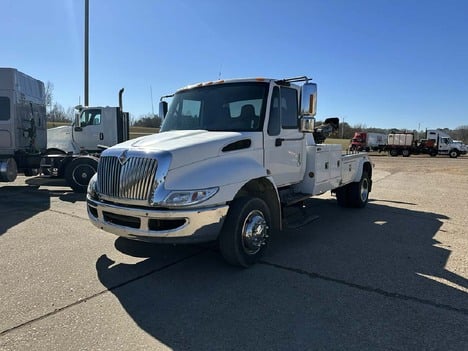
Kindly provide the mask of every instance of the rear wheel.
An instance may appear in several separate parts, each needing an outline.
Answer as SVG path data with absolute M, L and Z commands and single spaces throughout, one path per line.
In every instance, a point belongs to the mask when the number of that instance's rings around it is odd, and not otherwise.
M 342 207 L 349 207 L 348 187 L 350 187 L 347 185 L 340 188 L 336 189 L 335 193 L 338 205 Z
M 88 184 L 90 180 L 97 170 L 98 160 L 92 157 L 78 157 L 71 162 L 66 166 L 65 173 L 65 178 L 69 186 L 76 192 L 82 193 L 86 192 Z
M 362 176 L 360 181 L 349 184 L 348 192 L 347 197 L 348 195 L 348 207 L 360 208 L 365 207 L 368 202 L 369 195 L 370 189 L 370 184 L 371 180 L 367 172 L 363 170 Z
M 396 149 L 391 149 L 389 152 L 391 156 L 395 157 L 398 156 L 398 150 Z
M 266 203 L 262 200 L 258 198 L 248 197 L 243 197 L 234 200 L 231 205 L 221 233 L 219 237 L 219 247 L 222 255 L 227 262 L 233 265 L 244 267 L 250 266 L 256 262 L 263 256 L 269 236 L 271 225 L 271 218 L 270 211 Z

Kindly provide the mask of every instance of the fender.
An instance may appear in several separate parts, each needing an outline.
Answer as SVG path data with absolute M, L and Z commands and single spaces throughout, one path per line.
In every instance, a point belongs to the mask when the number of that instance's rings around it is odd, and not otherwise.
M 363 157 L 359 159 L 357 169 L 357 171 L 354 178 L 353 177 L 353 182 L 360 182 L 364 167 L 365 164 L 368 163 L 368 167 L 371 169 L 370 174 L 372 171 L 372 167 L 370 161 L 370 159 L 364 156 Z
M 225 203 L 231 201 L 242 187 L 251 180 L 259 178 L 267 177 L 267 173 L 261 162 L 262 158 L 261 150 L 253 154 L 251 149 L 248 154 L 243 152 L 203 160 L 199 162 L 171 170 L 167 174 L 164 185 L 166 190 L 189 190 L 210 188 L 215 186 L 219 187 L 218 193 L 205 204 L 214 203 Z M 251 157 L 254 155 L 258 157 Z
M 361 179 L 363 172 L 364 169 L 368 170 L 369 176 L 372 179 L 372 164 L 370 160 L 367 156 L 363 156 L 363 157 L 359 159 L 359 163 L 357 169 L 358 170 L 355 175 L 353 182 L 359 182 Z M 371 180 L 371 183 L 372 185 L 372 181 Z
M 52 128 L 48 129 L 47 144 L 47 149 L 54 149 L 62 151 L 65 153 L 80 154 L 80 148 L 73 142 L 72 137 L 72 126 L 59 126 L 61 127 Z
M 267 172 L 261 163 L 257 159 L 261 160 L 261 157 L 256 158 L 252 157 L 252 150 L 248 153 L 238 153 L 235 155 L 227 155 L 223 157 L 215 157 L 191 164 L 173 169 L 168 172 L 165 183 L 167 189 L 187 190 L 192 189 L 199 189 L 214 186 L 221 186 L 236 183 L 244 183 L 252 179 L 263 177 L 267 176 Z

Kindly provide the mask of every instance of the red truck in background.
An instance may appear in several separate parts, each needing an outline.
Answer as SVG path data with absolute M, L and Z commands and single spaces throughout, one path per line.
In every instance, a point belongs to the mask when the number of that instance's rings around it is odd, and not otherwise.
M 349 149 L 351 151 L 382 151 L 387 143 L 387 135 L 383 133 L 363 132 L 355 132 L 350 144 Z

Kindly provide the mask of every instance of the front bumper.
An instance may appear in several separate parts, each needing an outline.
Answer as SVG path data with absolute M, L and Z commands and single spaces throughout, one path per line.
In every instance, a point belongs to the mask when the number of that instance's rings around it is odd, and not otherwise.
M 216 239 L 220 232 L 228 210 L 228 205 L 207 208 L 167 210 L 124 206 L 97 201 L 87 196 L 87 207 L 89 219 L 97 227 L 113 234 L 131 239 L 150 242 L 171 243 L 185 243 L 208 242 Z

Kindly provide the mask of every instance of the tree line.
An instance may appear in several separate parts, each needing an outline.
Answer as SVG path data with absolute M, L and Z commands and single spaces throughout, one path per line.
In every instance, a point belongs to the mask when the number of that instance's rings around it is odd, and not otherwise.
M 342 122 L 344 123 L 340 123 L 338 130 L 333 133 L 330 137 L 334 138 L 343 139 L 351 139 L 354 135 L 355 132 L 367 132 L 388 134 L 393 132 L 406 131 L 415 133 L 416 139 L 421 139 L 425 138 L 426 134 L 426 130 L 404 130 L 396 128 L 391 128 L 387 129 L 383 128 L 369 127 L 363 124 L 350 125 L 346 122 Z M 444 128 L 436 128 L 443 131 L 449 135 L 455 140 L 460 140 L 467 144 L 468 144 L 468 125 L 463 125 L 454 129 Z M 323 123 L 317 120 L 316 125 L 319 126 Z
M 71 122 L 74 118 L 74 109 L 70 107 L 66 109 L 60 104 L 53 101 L 53 84 L 48 81 L 45 87 L 46 93 L 47 120 L 51 122 Z M 342 122 L 339 126 L 338 130 L 333 133 L 331 137 L 343 139 L 351 139 L 355 132 L 371 132 L 388 134 L 396 129 L 388 129 L 369 127 L 363 124 L 350 125 L 346 122 Z M 130 126 L 140 127 L 160 128 L 162 120 L 158 115 L 152 114 L 148 114 L 137 117 L 130 116 Z M 466 144 L 468 144 L 468 125 L 462 125 L 455 129 L 439 128 L 451 136 L 454 140 L 461 140 Z M 417 139 L 424 138 L 425 134 L 424 130 L 419 131 L 415 130 L 410 130 L 415 133 Z M 317 121 L 316 124 L 318 126 L 323 122 Z

